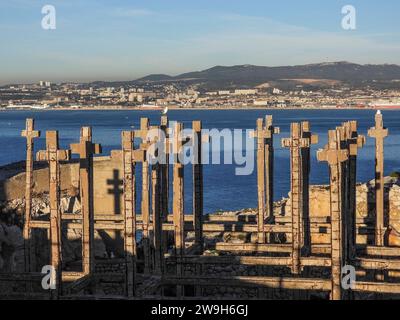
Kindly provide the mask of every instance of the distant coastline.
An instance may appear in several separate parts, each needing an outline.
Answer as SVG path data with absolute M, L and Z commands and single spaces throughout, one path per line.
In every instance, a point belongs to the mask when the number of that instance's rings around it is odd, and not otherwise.
M 387 110 L 400 110 L 400 106 L 391 108 L 383 107 L 370 106 L 360 107 L 338 107 L 334 106 L 318 107 L 256 107 L 258 106 L 234 107 L 231 106 L 227 107 L 221 107 L 209 106 L 190 108 L 192 107 L 180 107 L 168 106 L 169 110 L 237 110 L 380 110 L 378 109 Z M 43 109 L 13 108 L 7 108 L 0 109 L 0 111 L 34 111 L 38 112 L 49 111 L 118 111 L 122 110 L 137 111 L 161 111 L 161 108 L 142 107 L 120 106 L 105 106 L 87 107 L 83 106 L 78 108 L 64 107 L 51 108 Z

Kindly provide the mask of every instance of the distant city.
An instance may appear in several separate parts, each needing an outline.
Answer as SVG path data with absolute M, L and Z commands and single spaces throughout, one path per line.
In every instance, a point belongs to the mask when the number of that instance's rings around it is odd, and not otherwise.
M 360 65 L 343 62 L 337 62 L 302 66 L 269 68 L 247 65 L 231 67 L 216 67 L 203 71 L 172 77 L 165 75 L 151 75 L 139 80 L 120 82 L 62 83 L 53 83 L 45 80 L 32 84 L 16 84 L 0 87 L 0 110 L 19 109 L 147 109 L 176 108 L 336 108 L 400 108 L 400 67 L 395 65 Z

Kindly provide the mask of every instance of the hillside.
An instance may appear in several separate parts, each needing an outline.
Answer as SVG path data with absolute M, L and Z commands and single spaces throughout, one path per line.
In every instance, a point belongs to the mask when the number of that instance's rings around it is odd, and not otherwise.
M 175 76 L 161 75 L 150 75 L 136 80 L 136 82 L 162 82 L 166 81 L 173 82 L 192 82 L 199 83 L 208 87 L 252 86 L 256 86 L 267 82 L 296 81 L 304 82 L 304 79 L 310 79 L 310 85 L 314 82 L 318 83 L 322 82 L 314 80 L 333 80 L 333 83 L 338 82 L 344 82 L 353 85 L 365 84 L 379 82 L 389 82 L 400 79 L 400 66 L 391 64 L 375 65 L 370 64 L 364 65 L 346 62 L 332 62 L 328 63 L 324 63 L 290 66 L 271 67 L 250 65 L 224 66 L 216 66 L 212 68 L 201 71 L 189 72 Z

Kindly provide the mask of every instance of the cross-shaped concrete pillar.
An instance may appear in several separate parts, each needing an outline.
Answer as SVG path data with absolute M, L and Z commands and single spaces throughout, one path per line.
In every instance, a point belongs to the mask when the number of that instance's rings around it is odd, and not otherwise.
M 272 125 L 272 116 L 266 116 L 265 123 L 262 118 L 257 119 L 256 126 L 256 131 L 250 136 L 257 139 L 257 180 L 258 202 L 257 224 L 258 226 L 258 243 L 264 243 L 267 241 L 264 228 L 266 217 L 273 218 L 273 135 L 279 133 L 279 128 Z
M 176 122 L 175 121 L 173 133 L 173 153 L 174 157 L 173 170 L 173 216 L 174 228 L 175 250 L 175 255 L 179 258 L 185 255 L 185 241 L 184 218 L 184 166 L 181 161 L 180 157 L 183 153 L 184 140 L 182 134 L 184 128 L 182 123 Z M 177 275 L 178 277 L 183 275 L 183 267 L 180 261 L 177 265 Z M 180 297 L 183 295 L 183 287 L 179 285 L 177 288 L 177 296 Z
M 378 111 L 375 116 L 375 127 L 371 128 L 368 132 L 368 136 L 375 138 L 375 185 L 376 207 L 376 214 L 375 237 L 375 244 L 378 246 L 384 246 L 384 236 L 385 232 L 384 219 L 384 140 L 388 135 L 388 130 L 383 125 L 383 117 L 380 111 Z
M 173 217 L 175 228 L 175 248 L 177 256 L 183 256 L 185 248 L 184 229 L 184 197 L 183 193 L 184 189 L 184 167 L 180 160 L 180 156 L 183 151 L 183 143 L 181 135 L 183 130 L 183 124 L 181 123 L 175 122 L 173 134 L 173 152 L 174 156 L 173 173 Z
M 115 180 L 114 184 L 119 190 L 120 182 L 123 186 L 123 204 L 124 226 L 124 240 L 125 254 L 126 272 L 125 276 L 126 290 L 127 297 L 133 297 L 135 294 L 135 281 L 137 252 L 136 235 L 136 189 L 135 168 L 135 164 L 146 160 L 146 151 L 141 149 L 135 149 L 134 143 L 135 132 L 127 131 L 123 131 L 121 136 L 122 144 L 122 150 L 114 150 L 111 152 L 113 158 L 120 158 L 123 166 L 123 178 L 122 182 L 119 178 L 109 181 L 112 182 Z
M 363 147 L 365 143 L 365 136 L 357 134 L 357 121 L 348 121 L 343 124 L 345 132 L 345 137 L 347 148 L 349 152 L 348 167 L 348 190 L 347 194 L 348 206 L 348 230 L 349 232 L 347 242 L 348 240 L 348 249 L 347 258 L 350 259 L 355 257 L 356 253 L 356 236 L 357 232 L 356 219 L 356 197 L 357 159 L 358 149 Z
M 274 167 L 274 135 L 279 134 L 280 132 L 280 128 L 273 125 L 273 119 L 272 115 L 267 115 L 265 118 L 265 128 L 264 126 L 266 142 L 265 140 L 265 174 L 266 208 L 265 217 L 273 218 L 274 215 L 273 210 L 273 203 Z
M 80 187 L 80 194 L 82 211 L 82 233 L 83 231 L 82 240 L 82 249 L 83 271 L 84 275 L 93 274 L 94 270 L 94 230 L 93 185 L 93 155 L 102 153 L 101 145 L 92 143 L 92 131 L 90 127 L 81 127 L 80 142 L 75 144 L 70 145 L 72 155 L 73 154 L 78 154 L 80 158 L 80 167 L 79 171 Z
M 26 119 L 26 128 L 22 131 L 21 136 L 26 138 L 26 174 L 25 197 L 25 216 L 24 227 L 23 231 L 24 243 L 25 271 L 28 272 L 35 270 L 35 256 L 31 249 L 33 249 L 30 225 L 31 218 L 32 204 L 32 196 L 33 174 L 33 166 L 34 158 L 33 160 L 34 139 L 40 137 L 40 131 L 34 130 L 34 119 Z
M 142 195 L 141 208 L 143 231 L 143 241 L 144 259 L 145 263 L 144 272 L 149 273 L 151 268 L 150 251 L 150 233 L 149 229 L 150 223 L 150 196 L 149 179 L 150 181 L 149 172 L 149 163 L 147 159 L 145 159 L 142 164 Z M 140 138 L 142 142 L 141 148 L 147 148 L 149 143 L 148 138 L 150 127 L 149 118 L 141 118 L 140 125 L 140 130 L 134 130 L 135 137 Z
M 157 133 L 146 146 L 145 148 L 149 147 L 153 143 L 158 143 L 158 147 L 152 150 L 148 150 L 149 156 L 155 158 L 152 160 L 159 159 L 151 165 L 151 202 L 152 224 L 153 228 L 152 235 L 152 243 L 154 251 L 153 260 L 153 269 L 156 274 L 161 274 L 163 265 L 162 233 L 162 214 L 161 207 L 162 209 L 161 186 L 161 168 L 160 159 L 163 147 L 159 140 L 162 133 L 161 129 L 157 127 L 150 127 Z M 146 144 L 142 144 L 143 147 Z
M 309 165 L 303 164 L 301 156 L 301 148 L 309 148 L 312 141 L 311 137 L 306 138 L 302 138 L 302 133 L 300 123 L 291 123 L 291 137 L 282 139 L 282 147 L 290 148 L 291 178 L 291 207 L 292 229 L 292 271 L 295 275 L 300 273 L 300 263 L 302 243 L 302 221 L 304 204 L 303 183 L 303 178 L 304 176 L 303 169 Z
M 339 130 L 330 130 L 328 134 L 329 135 L 328 144 L 325 149 L 317 151 L 317 157 L 318 161 L 327 161 L 330 169 L 330 203 L 331 225 L 331 264 L 332 272 L 331 276 L 332 280 L 332 284 L 331 299 L 336 300 L 340 300 L 342 296 L 341 287 L 341 272 L 344 252 L 346 251 L 346 245 L 342 235 L 345 233 L 347 227 L 343 219 L 344 212 L 342 207 L 344 182 L 341 174 L 343 162 L 347 161 L 348 157 L 348 150 L 341 149 L 340 142 L 340 134 Z
M 168 149 L 162 134 L 169 132 L 164 124 L 162 127 L 150 126 L 148 118 L 142 118 L 140 129 L 135 131 L 135 136 L 138 136 L 142 141 L 140 148 L 147 151 L 148 159 L 143 163 L 142 180 L 142 208 L 143 230 L 145 257 L 145 272 L 149 272 L 151 262 L 155 272 L 159 274 L 162 272 L 163 258 L 163 237 L 162 226 L 164 210 L 168 211 L 168 198 L 162 197 L 162 176 L 168 177 L 165 171 L 168 170 L 168 166 L 164 166 L 163 161 L 167 158 L 166 153 Z M 150 196 L 149 179 L 151 182 L 151 212 L 153 229 L 151 238 L 154 251 L 153 259 L 151 261 L 150 248 L 150 234 L 149 230 L 150 220 L 150 206 L 149 204 Z M 155 161 L 151 166 L 151 172 L 149 178 L 149 164 L 148 160 Z
M 145 152 L 141 150 L 134 150 L 134 132 L 128 131 L 124 131 L 122 134 L 122 149 L 123 171 L 124 205 L 124 239 L 126 268 L 126 291 L 128 297 L 133 297 L 135 293 L 136 257 L 137 257 L 136 236 L 136 205 L 135 201 L 136 197 L 135 168 L 135 163 L 137 160 L 142 161 L 145 159 Z
M 60 289 L 61 281 L 61 214 L 59 210 L 60 192 L 60 167 L 59 162 L 69 160 L 70 158 L 70 150 L 60 150 L 58 142 L 58 131 L 46 131 L 46 150 L 42 150 L 37 153 L 37 161 L 47 161 L 49 164 L 49 187 L 50 209 L 50 229 L 51 251 L 51 264 L 54 268 L 56 272 L 56 289 L 53 296 L 58 298 L 61 288 Z

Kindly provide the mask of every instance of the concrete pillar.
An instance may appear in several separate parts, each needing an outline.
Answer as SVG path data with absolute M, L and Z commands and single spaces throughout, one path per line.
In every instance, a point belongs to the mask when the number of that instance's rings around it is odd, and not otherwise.
M 160 192 L 161 191 L 160 166 L 159 164 L 153 164 L 151 173 L 152 183 L 152 213 L 153 235 L 154 257 L 154 272 L 157 274 L 161 274 L 163 253 L 162 246 L 162 227 L 161 206 L 162 202 Z
M 92 132 L 90 127 L 84 127 L 81 129 L 80 144 L 71 144 L 70 147 L 73 154 L 78 154 L 80 158 L 79 180 L 80 182 L 80 194 L 82 210 L 82 249 L 83 271 L 85 275 L 93 274 L 94 270 L 94 223 L 93 200 L 93 154 L 101 154 L 101 145 L 92 143 Z
M 70 150 L 60 150 L 58 142 L 58 131 L 46 131 L 46 150 L 39 151 L 37 155 L 37 161 L 49 161 L 49 189 L 50 211 L 50 230 L 51 252 L 51 264 L 56 272 L 55 280 L 56 288 L 52 294 L 52 298 L 58 298 L 61 291 L 61 268 L 62 264 L 61 259 L 61 214 L 59 209 L 60 193 L 60 170 L 59 161 L 65 161 L 70 159 Z
M 308 121 L 301 124 L 297 123 L 291 123 L 291 138 L 282 139 L 282 146 L 290 149 L 291 177 L 291 207 L 292 229 L 292 272 L 298 275 L 301 271 L 300 261 L 303 247 L 307 247 L 307 255 L 310 251 L 311 240 L 310 233 L 310 225 L 308 217 L 308 198 L 310 163 L 310 158 L 309 151 L 311 144 L 317 143 L 319 137 L 311 134 Z M 307 212 L 303 212 L 306 208 Z
M 258 236 L 258 243 L 266 243 L 265 230 L 264 231 L 265 224 L 265 215 L 266 217 L 265 209 L 266 206 L 265 199 L 265 140 L 263 126 L 263 119 L 261 118 L 257 120 L 257 129 L 256 133 L 257 137 L 257 179 L 258 201 L 258 212 L 257 216 Z
M 307 139 L 309 142 L 305 144 L 306 146 L 301 148 L 302 176 L 303 203 L 301 213 L 302 214 L 301 219 L 302 223 L 300 224 L 301 242 L 305 256 L 311 254 L 311 233 L 310 229 L 309 208 L 309 182 L 311 163 L 310 148 L 312 144 L 318 143 L 318 136 L 311 133 L 310 125 L 308 121 L 302 121 L 301 124 L 301 135 L 302 139 Z
M 184 168 L 179 159 L 179 155 L 182 153 L 183 145 L 181 134 L 183 130 L 183 124 L 176 122 L 174 128 L 173 139 L 174 153 L 173 176 L 173 216 L 174 228 L 175 250 L 176 257 L 179 258 L 183 256 L 185 251 L 185 243 L 184 220 Z M 181 263 L 177 262 L 177 275 L 178 277 L 183 275 L 183 269 Z M 177 296 L 180 297 L 183 295 L 183 286 L 177 286 Z
M 342 165 L 348 158 L 348 150 L 342 150 L 340 146 L 340 134 L 339 130 L 330 130 L 328 144 L 326 148 L 317 152 L 317 157 L 319 161 L 327 161 L 330 169 L 330 200 L 331 222 L 331 252 L 332 284 L 331 299 L 336 300 L 340 300 L 342 297 L 341 284 L 341 273 L 343 262 L 343 257 L 346 245 L 342 235 L 346 233 L 345 228 L 347 227 L 343 220 L 342 195 L 343 195 L 342 191 L 344 187 L 344 182 L 341 175 Z
M 203 221 L 203 175 L 202 152 L 202 126 L 201 121 L 193 121 L 192 126 L 194 137 L 193 153 L 195 158 L 193 162 L 193 220 L 195 235 L 195 245 L 198 247 L 200 255 L 203 251 L 203 247 L 204 243 L 203 238 L 203 231 L 202 227 Z
M 167 116 L 161 116 L 161 124 L 160 128 L 165 138 L 162 142 L 162 150 L 160 151 L 164 153 L 164 160 L 161 164 L 161 198 L 162 200 L 161 207 L 163 222 L 167 222 L 168 211 L 169 205 L 168 198 L 169 200 L 169 130 L 168 126 L 169 124 Z
M 123 209 L 122 213 L 124 218 L 124 239 L 125 261 L 125 275 L 126 295 L 130 298 L 135 295 L 136 263 L 137 259 L 137 247 L 136 238 L 137 234 L 136 205 L 136 176 L 135 167 L 137 163 L 145 161 L 146 157 L 146 151 L 143 149 L 135 149 L 134 142 L 135 132 L 127 131 L 123 131 L 121 136 L 122 144 L 122 150 L 113 150 L 112 153 L 113 157 L 120 157 L 123 168 Z M 118 182 L 116 185 L 119 186 Z
M 305 142 L 301 137 L 300 125 L 297 123 L 291 123 L 291 138 L 282 139 L 282 146 L 290 149 L 291 186 L 291 196 L 292 242 L 292 262 L 291 269 L 294 274 L 300 274 L 301 243 L 301 221 L 303 205 L 302 175 L 302 167 L 300 153 L 301 144 Z
M 273 119 L 272 115 L 267 115 L 265 118 L 265 129 L 264 127 L 265 135 L 265 150 L 264 154 L 265 156 L 265 190 L 266 212 L 266 218 L 273 218 L 273 200 L 274 190 L 273 186 L 274 176 L 274 135 L 280 133 L 280 128 L 273 126 Z
M 169 166 L 170 144 L 170 134 L 168 116 L 161 116 L 160 128 L 163 134 L 163 141 L 160 142 L 162 147 L 161 151 L 164 157 L 163 161 L 160 165 L 161 183 L 161 219 L 162 223 L 168 223 L 169 207 Z M 161 251 L 162 257 L 167 252 L 168 248 L 168 239 L 169 231 L 162 231 L 161 242 Z M 162 267 L 162 271 L 166 268 L 164 259 L 162 259 L 163 266 Z
M 125 252 L 126 274 L 125 273 L 126 281 L 126 293 L 129 298 L 133 297 L 135 293 L 136 263 L 137 254 L 136 239 L 136 205 L 135 201 L 136 197 L 135 174 L 135 170 L 134 163 L 135 159 L 134 150 L 134 132 L 128 131 L 124 131 L 122 134 L 122 148 L 123 170 L 124 206 L 124 246 Z
M 267 115 L 265 119 L 265 126 L 262 118 L 257 119 L 256 126 L 256 130 L 252 136 L 252 137 L 257 139 L 257 183 L 258 205 L 258 212 L 257 216 L 258 226 L 258 243 L 266 243 L 268 239 L 267 240 L 264 228 L 267 217 L 272 224 L 274 216 L 273 213 L 273 160 L 274 156 L 273 139 L 273 135 L 279 133 L 279 128 L 272 125 L 272 116 Z
M 350 259 L 355 258 L 356 254 L 356 235 L 357 231 L 356 222 L 356 201 L 357 167 L 357 161 L 358 149 L 363 147 L 365 143 L 365 136 L 357 134 L 357 121 L 349 121 L 344 124 L 345 132 L 347 143 L 347 147 L 349 152 L 348 167 L 349 172 L 348 175 L 348 191 L 347 195 L 348 199 L 348 250 L 349 248 L 348 257 Z
M 25 272 L 30 272 L 35 270 L 35 256 L 33 250 L 33 239 L 32 239 L 30 226 L 32 206 L 32 199 L 33 177 L 33 165 L 34 161 L 33 157 L 34 143 L 34 139 L 40 137 L 40 131 L 34 131 L 34 119 L 26 119 L 26 128 L 22 131 L 21 136 L 26 138 L 26 174 L 25 197 L 25 217 L 23 233 L 24 241 Z
M 375 184 L 376 206 L 376 214 L 375 237 L 375 244 L 378 246 L 384 246 L 384 236 L 385 232 L 384 219 L 384 138 L 388 136 L 388 129 L 384 128 L 383 123 L 383 117 L 379 110 L 375 116 L 375 127 L 371 128 L 368 132 L 368 136 L 375 138 Z
M 149 229 L 150 221 L 150 200 L 149 179 L 150 181 L 149 172 L 149 163 L 147 159 L 144 159 L 142 166 L 142 188 L 141 209 L 143 230 L 142 231 L 142 240 L 144 255 L 144 273 L 147 274 L 150 272 L 151 265 L 150 246 L 150 233 Z M 135 136 L 141 138 L 142 142 L 140 149 L 147 149 L 149 127 L 150 127 L 148 118 L 141 118 L 140 125 L 140 130 L 134 130 Z

